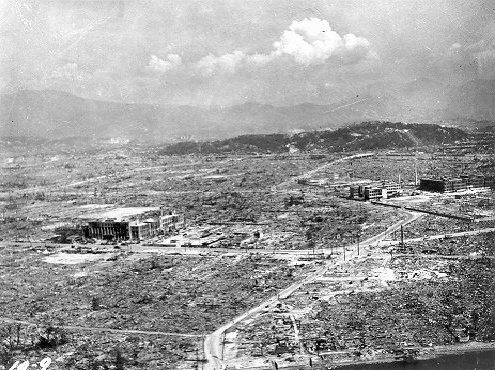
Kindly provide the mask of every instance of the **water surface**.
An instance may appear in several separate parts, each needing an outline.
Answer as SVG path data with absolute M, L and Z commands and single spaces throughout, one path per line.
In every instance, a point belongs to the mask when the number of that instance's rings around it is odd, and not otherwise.
M 382 363 L 376 364 L 354 365 L 343 366 L 338 370 L 428 370 L 432 369 L 439 370 L 495 370 L 495 350 L 488 350 L 490 351 L 469 352 L 452 355 L 444 355 L 434 359 L 417 361 L 412 363 Z

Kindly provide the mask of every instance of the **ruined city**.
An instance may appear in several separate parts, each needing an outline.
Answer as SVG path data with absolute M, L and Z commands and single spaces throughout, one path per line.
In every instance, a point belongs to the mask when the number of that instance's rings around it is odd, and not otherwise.
M 179 144 L 151 147 L 129 144 L 108 144 L 77 151 L 62 143 L 40 146 L 33 154 L 13 141 L 3 141 L 11 156 L 3 164 L 1 229 L 2 291 L 1 315 L 4 366 L 21 354 L 29 358 L 41 353 L 52 358 L 51 368 L 98 369 L 102 368 L 253 369 L 322 367 L 343 364 L 426 358 L 443 353 L 492 347 L 495 339 L 494 310 L 494 166 L 493 145 L 479 145 L 482 140 L 493 143 L 493 129 L 471 133 L 436 126 L 436 130 L 452 131 L 465 138 L 446 144 L 364 150 L 260 150 L 266 140 L 265 134 L 250 138 L 259 145 L 208 154 L 166 154 Z M 356 131 L 394 124 L 370 123 L 350 127 Z M 418 125 L 415 130 L 432 129 Z
M 7 0 L 1 37 L 5 50 L 0 69 L 0 358 L 0 370 L 298 370 L 321 369 L 362 370 L 495 370 L 495 63 L 494 7 L 483 0 L 466 3 L 459 1 L 363 2 L 285 1 L 121 1 L 31 2 Z

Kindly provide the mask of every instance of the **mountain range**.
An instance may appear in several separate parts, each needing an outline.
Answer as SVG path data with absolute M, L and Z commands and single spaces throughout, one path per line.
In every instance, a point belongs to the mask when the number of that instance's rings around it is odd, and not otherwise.
M 473 120 L 495 121 L 495 80 L 474 80 L 456 88 L 444 86 L 431 80 L 416 80 L 396 90 L 382 89 L 383 93 L 345 99 L 333 104 L 320 105 L 307 103 L 288 106 L 276 106 L 268 104 L 248 103 L 226 107 L 209 107 L 158 105 L 104 101 L 81 98 L 65 92 L 49 90 L 21 90 L 14 94 L 0 95 L 0 137 L 22 137 L 60 139 L 75 137 L 100 139 L 116 137 L 141 141 L 167 142 L 185 140 L 217 139 L 256 133 L 284 133 L 337 128 L 347 124 L 370 120 L 382 120 L 412 122 L 434 122 L 446 125 L 472 125 Z

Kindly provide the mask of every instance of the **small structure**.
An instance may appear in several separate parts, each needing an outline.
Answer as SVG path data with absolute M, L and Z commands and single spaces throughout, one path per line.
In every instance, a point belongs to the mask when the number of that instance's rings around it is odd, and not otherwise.
M 171 211 L 167 211 L 161 207 L 126 207 L 109 210 L 103 212 L 86 215 L 77 218 L 82 224 L 82 232 L 85 237 L 89 238 L 111 240 L 119 240 L 141 241 L 172 230 L 181 228 L 185 222 L 183 216 Z

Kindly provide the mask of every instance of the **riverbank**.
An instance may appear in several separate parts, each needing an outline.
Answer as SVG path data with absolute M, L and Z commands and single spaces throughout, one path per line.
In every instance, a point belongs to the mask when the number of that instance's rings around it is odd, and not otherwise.
M 493 370 L 495 362 L 495 343 L 474 343 L 470 345 L 450 346 L 455 348 L 447 348 L 448 346 L 443 346 L 434 349 L 433 353 L 419 356 L 416 360 L 405 362 L 392 361 L 382 362 L 357 363 L 345 365 L 331 366 L 319 365 L 321 369 L 350 370 L 397 370 L 395 369 L 407 370 L 411 369 L 418 370 L 429 370 L 433 368 L 439 370 Z
M 493 358 L 493 365 L 495 362 L 495 342 L 471 342 L 467 343 L 460 343 L 453 345 L 445 345 L 419 349 L 419 354 L 414 360 L 409 362 L 397 360 L 393 355 L 378 358 L 358 360 L 345 360 L 329 362 L 316 357 L 311 359 L 311 365 L 310 367 L 309 356 L 303 365 L 303 363 L 288 365 L 277 363 L 278 369 L 293 370 L 322 369 L 349 370 L 392 370 L 400 367 L 401 370 L 409 369 L 409 367 L 419 370 L 415 366 L 419 363 L 426 363 L 429 361 L 436 360 L 449 356 L 457 358 L 463 354 L 473 354 L 478 352 L 487 354 L 493 352 L 489 358 Z M 242 368 L 244 370 L 270 370 L 274 369 L 274 365 L 267 366 Z M 493 370 L 493 367 L 477 367 L 476 370 Z M 450 368 L 445 367 L 445 370 L 455 370 Z M 235 366 L 233 369 L 242 369 Z M 276 358 L 271 360 L 276 362 Z M 470 370 L 468 368 L 461 370 Z M 232 369 L 228 366 L 227 369 Z
M 468 343 L 460 343 L 453 345 L 449 345 L 437 346 L 429 348 L 421 348 L 419 354 L 412 363 L 436 359 L 442 356 L 461 355 L 465 353 L 482 352 L 487 352 L 494 351 L 494 358 L 495 356 L 495 342 L 470 342 Z M 391 363 L 403 364 L 408 362 L 398 361 L 393 357 L 391 355 L 389 358 L 374 360 L 353 361 L 338 363 L 336 366 L 324 367 L 330 364 L 319 363 L 318 366 L 324 366 L 321 368 L 330 369 L 353 370 L 355 369 L 349 369 L 349 366 Z

